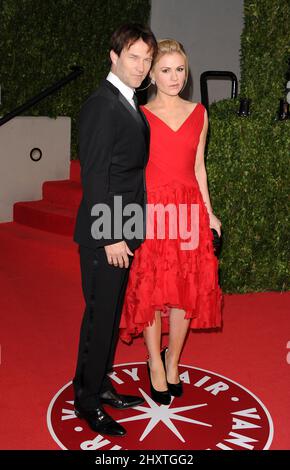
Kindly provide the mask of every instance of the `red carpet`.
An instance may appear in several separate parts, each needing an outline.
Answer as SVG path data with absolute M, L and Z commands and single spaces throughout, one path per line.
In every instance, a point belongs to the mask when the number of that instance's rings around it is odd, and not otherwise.
M 47 428 L 46 417 L 48 407 L 55 394 L 71 380 L 74 371 L 80 323 L 83 309 L 78 261 L 77 247 L 70 238 L 59 234 L 69 233 L 72 228 L 76 205 L 80 196 L 80 188 L 77 182 L 77 168 L 70 182 L 44 183 L 44 202 L 19 204 L 16 211 L 18 223 L 0 224 L 1 336 L 1 416 L 0 449 L 58 449 Z M 224 327 L 222 333 L 194 333 L 189 335 L 180 363 L 212 371 L 239 383 L 259 398 L 270 412 L 274 426 L 274 437 L 270 449 L 290 449 L 289 421 L 290 415 L 289 382 L 290 365 L 287 361 L 287 344 L 290 339 L 289 326 L 290 293 L 269 293 L 226 295 L 224 304 Z M 119 343 L 115 360 L 116 364 L 144 361 L 146 354 L 142 339 L 138 339 L 130 346 Z M 41 227 L 42 231 L 27 226 Z M 56 224 L 50 228 L 49 220 Z

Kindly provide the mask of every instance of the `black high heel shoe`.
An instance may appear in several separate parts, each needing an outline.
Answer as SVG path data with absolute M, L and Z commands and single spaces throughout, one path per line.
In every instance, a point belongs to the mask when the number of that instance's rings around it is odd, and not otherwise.
M 151 379 L 151 376 L 149 364 L 147 361 L 147 368 L 150 384 L 150 388 L 151 396 L 154 401 L 159 403 L 163 405 L 167 405 L 170 404 L 171 400 L 171 396 L 168 390 L 164 391 L 158 391 L 153 387 Z
M 176 397 L 180 397 L 183 393 L 183 388 L 181 380 L 180 382 L 176 384 L 172 384 L 167 381 L 167 384 L 169 392 L 172 396 Z M 167 349 L 168 348 L 164 348 L 161 353 L 161 357 L 164 367 L 166 373 L 166 366 L 165 357 Z

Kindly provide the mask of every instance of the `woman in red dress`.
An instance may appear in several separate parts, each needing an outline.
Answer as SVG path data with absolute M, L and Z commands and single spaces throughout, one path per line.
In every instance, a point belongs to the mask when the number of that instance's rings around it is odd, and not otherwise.
M 146 172 L 147 198 L 147 231 L 146 240 L 135 252 L 130 272 L 120 326 L 120 337 L 128 343 L 133 337 L 143 333 L 149 356 L 148 367 L 152 397 L 159 403 L 170 404 L 171 395 L 178 396 L 182 395 L 182 385 L 179 379 L 178 364 L 181 352 L 188 329 L 213 328 L 221 326 L 221 314 L 222 294 L 218 282 L 218 261 L 214 253 L 212 227 L 221 235 L 221 222 L 213 213 L 208 190 L 204 156 L 208 124 L 207 112 L 202 104 L 186 101 L 179 96 L 186 83 L 188 74 L 188 60 L 181 44 L 173 40 L 160 40 L 158 46 L 158 53 L 150 73 L 151 80 L 157 87 L 156 97 L 142 108 L 151 129 L 150 154 Z M 161 350 L 161 332 L 169 332 L 168 348 Z M 162 208 L 169 209 L 162 212 Z

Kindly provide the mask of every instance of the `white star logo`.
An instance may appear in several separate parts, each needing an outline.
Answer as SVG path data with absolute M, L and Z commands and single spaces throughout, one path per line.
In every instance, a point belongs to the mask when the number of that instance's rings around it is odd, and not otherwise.
M 145 419 L 151 419 L 140 438 L 139 441 L 143 441 L 145 438 L 154 428 L 160 421 L 164 423 L 183 443 L 185 440 L 180 433 L 172 421 L 173 420 L 177 420 L 203 426 L 212 427 L 212 425 L 183 416 L 179 416 L 178 413 L 201 407 L 207 406 L 207 403 L 174 408 L 170 408 L 173 401 L 173 398 L 169 405 L 159 405 L 139 387 L 140 392 L 149 406 L 137 406 L 132 408 L 141 412 L 141 414 L 119 420 L 117 421 L 120 423 Z
M 203 403 L 194 405 L 172 408 L 170 408 L 174 399 L 173 397 L 169 405 L 159 405 L 145 392 L 139 387 L 140 392 L 149 406 L 137 406 L 132 409 L 142 412 L 140 414 L 118 420 L 119 423 L 148 419 L 150 420 L 139 440 L 139 441 L 143 441 L 159 422 L 163 422 L 184 444 L 185 440 L 180 433 L 172 421 L 173 420 L 181 421 L 199 425 L 208 427 L 212 427 L 212 425 L 207 423 L 196 420 L 183 416 L 177 414 L 183 412 L 193 409 L 207 406 L 207 403 Z M 74 410 L 62 409 L 62 420 L 68 420 L 76 417 Z M 74 401 L 67 401 L 66 403 L 74 405 Z

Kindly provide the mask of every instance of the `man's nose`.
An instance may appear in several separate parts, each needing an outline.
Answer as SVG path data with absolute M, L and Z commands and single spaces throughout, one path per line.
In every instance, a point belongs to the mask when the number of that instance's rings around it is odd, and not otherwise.
M 137 67 L 138 72 L 143 73 L 144 71 L 144 64 L 142 60 L 140 60 L 139 62 L 138 60 Z

